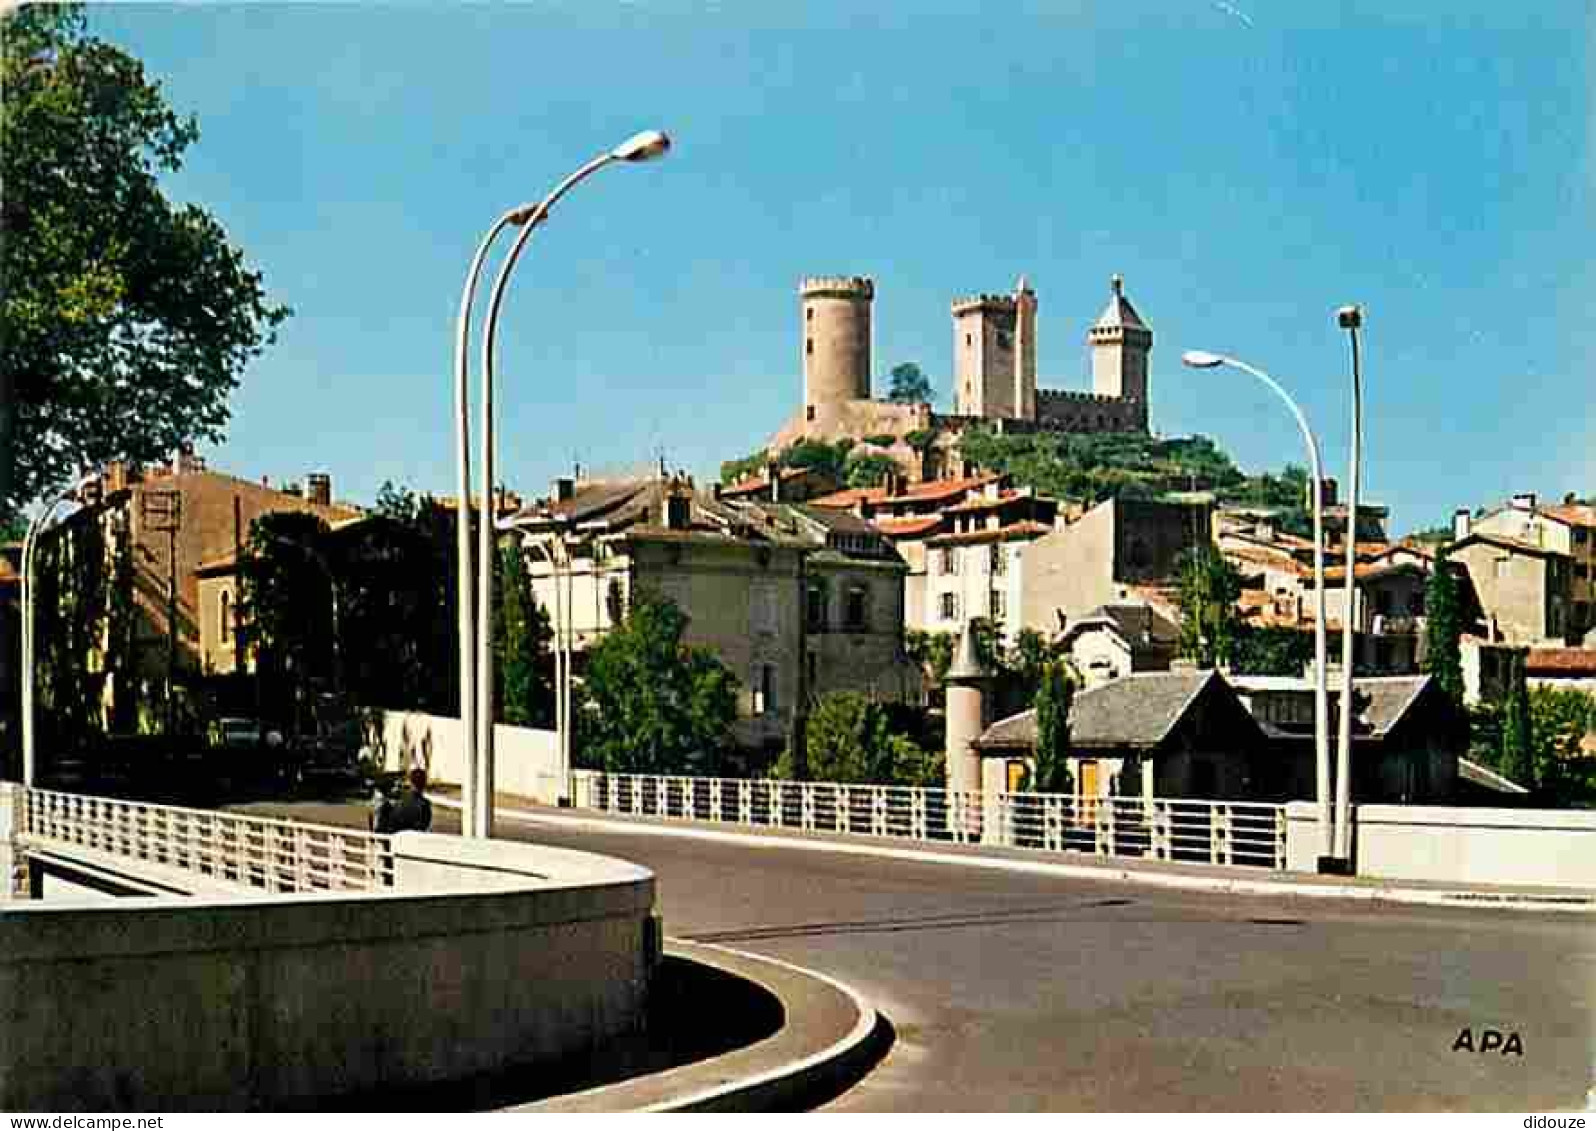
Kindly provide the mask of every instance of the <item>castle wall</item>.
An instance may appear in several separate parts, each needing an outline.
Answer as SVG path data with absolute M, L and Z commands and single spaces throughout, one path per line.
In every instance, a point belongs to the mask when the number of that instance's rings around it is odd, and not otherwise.
M 1147 432 L 1147 407 L 1145 401 L 1062 390 L 1044 390 L 1037 390 L 1037 425 L 1043 429 L 1079 433 Z

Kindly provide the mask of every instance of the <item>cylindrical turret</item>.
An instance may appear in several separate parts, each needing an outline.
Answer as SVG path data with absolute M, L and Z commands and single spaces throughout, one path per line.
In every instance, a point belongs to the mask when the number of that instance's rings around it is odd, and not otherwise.
M 869 277 L 808 277 L 801 282 L 805 400 L 813 419 L 815 409 L 851 400 L 869 399 L 871 392 L 871 328 L 873 284 Z

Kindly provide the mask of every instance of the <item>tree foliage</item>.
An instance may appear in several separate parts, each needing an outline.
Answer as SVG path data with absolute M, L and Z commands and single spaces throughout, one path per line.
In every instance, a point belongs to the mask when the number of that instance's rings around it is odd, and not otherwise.
M 890 475 L 898 470 L 898 462 L 888 455 L 875 453 L 849 457 L 845 464 L 845 474 L 844 485 L 850 488 L 874 487 L 885 483 Z
M 1501 772 L 1513 781 L 1533 791 L 1537 783 L 1534 749 L 1533 725 L 1525 676 L 1525 659 L 1522 653 L 1516 653 L 1511 662 L 1510 676 L 1504 702 L 1501 723 Z
M 886 399 L 894 403 L 911 404 L 930 403 L 934 397 L 934 391 L 929 380 L 916 362 L 905 362 L 893 367 L 890 372 L 889 385 Z
M 583 764 L 616 773 L 713 775 L 719 772 L 731 744 L 730 728 L 736 716 L 736 679 L 710 652 L 683 643 L 688 618 L 672 601 L 642 589 L 636 593 L 620 624 L 590 651 L 582 708 L 584 733 L 580 752 Z
M 882 704 L 854 692 L 839 692 L 822 698 L 808 714 L 805 742 L 807 779 L 839 783 L 917 786 L 940 786 L 943 782 L 943 769 L 940 755 L 923 749 L 905 730 L 894 727 L 892 713 Z M 790 751 L 784 753 L 774 771 L 777 777 L 794 778 L 798 776 Z
M 1063 662 L 1051 662 L 1044 668 L 1034 701 L 1037 735 L 1034 772 L 1030 781 L 1033 791 L 1051 793 L 1071 793 L 1073 786 L 1067 762 L 1071 739 L 1070 716 L 1074 698 L 1074 682 Z
M 1237 675 L 1300 676 L 1314 657 L 1314 636 L 1312 632 L 1280 626 L 1257 627 L 1241 624 L 1236 627 L 1236 637 L 1231 659 L 1231 668 Z
M 248 362 L 262 351 L 289 310 L 268 302 L 261 281 L 212 215 L 194 204 L 177 206 L 162 193 L 159 178 L 180 168 L 184 153 L 199 135 L 194 119 L 178 117 L 135 57 L 88 34 L 83 5 L 25 4 L 5 16 L 0 122 L 4 236 L 0 256 L 0 514 L 11 512 L 79 469 L 117 458 L 149 462 L 193 441 L 220 439 L 228 417 L 227 399 Z
M 1214 547 L 1205 543 L 1182 554 L 1178 562 L 1178 599 L 1183 615 L 1177 647 L 1178 654 L 1204 668 L 1231 664 L 1235 657 L 1240 631 L 1236 603 L 1241 591 L 1241 581 L 1238 571 Z
M 1463 627 L 1458 582 L 1443 548 L 1438 555 L 1434 567 L 1426 581 L 1425 606 L 1425 653 L 1420 669 L 1430 675 L 1453 703 L 1461 708 L 1464 698 L 1460 643 Z
M 1198 490 L 1211 491 L 1223 502 L 1265 507 L 1277 512 L 1276 523 L 1289 533 L 1306 534 L 1309 530 L 1305 468 L 1288 464 L 1279 474 L 1245 475 L 1211 439 L 1201 436 L 1159 438 L 1131 433 L 1096 434 L 1000 433 L 985 426 L 967 429 L 958 440 L 961 454 L 976 466 L 1013 475 L 1015 482 L 1056 498 L 1078 499 L 1089 505 L 1111 498 L 1153 498 L 1166 493 Z
M 530 585 L 530 577 L 523 551 L 515 544 L 500 546 L 495 592 L 497 609 L 495 620 L 495 719 L 508 725 L 548 728 L 554 724 L 554 696 L 551 646 L 554 634 L 549 613 L 535 602 Z

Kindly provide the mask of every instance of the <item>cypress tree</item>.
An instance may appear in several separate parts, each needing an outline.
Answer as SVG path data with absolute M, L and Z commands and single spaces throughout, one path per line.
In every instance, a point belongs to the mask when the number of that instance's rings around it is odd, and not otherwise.
M 1453 703 L 1461 709 L 1464 701 L 1464 687 L 1461 662 L 1460 643 L 1462 620 L 1457 580 L 1451 569 L 1443 547 L 1426 584 L 1426 601 L 1425 654 L 1421 670 L 1430 675 Z

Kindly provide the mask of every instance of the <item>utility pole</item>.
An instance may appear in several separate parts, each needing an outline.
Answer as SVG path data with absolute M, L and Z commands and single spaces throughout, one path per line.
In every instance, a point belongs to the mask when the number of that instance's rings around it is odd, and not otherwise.
M 165 688 L 165 734 L 170 738 L 175 729 L 175 674 L 177 659 L 177 615 L 178 609 L 176 555 L 176 541 L 182 519 L 182 492 L 175 489 L 143 491 L 140 497 L 142 522 L 148 531 L 168 534 L 168 642 Z

